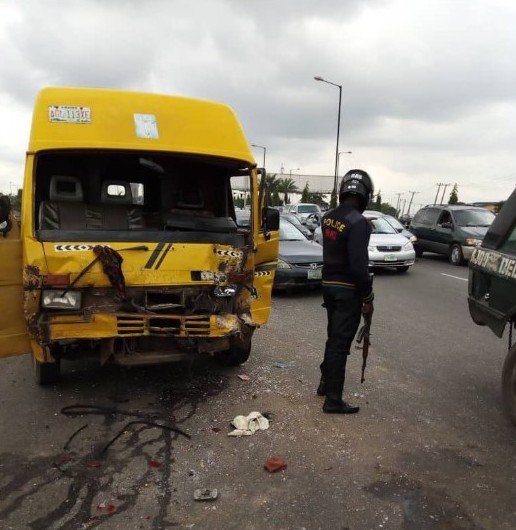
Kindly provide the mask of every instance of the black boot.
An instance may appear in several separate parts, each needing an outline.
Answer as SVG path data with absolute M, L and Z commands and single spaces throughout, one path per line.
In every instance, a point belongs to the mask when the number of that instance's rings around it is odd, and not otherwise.
M 326 394 L 326 383 L 325 379 L 323 375 L 321 375 L 320 382 L 316 392 L 318 396 L 325 396 Z
M 342 400 L 339 394 L 326 394 L 326 398 L 323 407 L 323 412 L 331 414 L 353 414 L 359 412 L 359 407 L 351 405 L 347 403 Z

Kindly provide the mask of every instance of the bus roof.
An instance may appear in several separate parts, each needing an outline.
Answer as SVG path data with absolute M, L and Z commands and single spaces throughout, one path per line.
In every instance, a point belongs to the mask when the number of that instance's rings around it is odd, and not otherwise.
M 29 146 L 31 152 L 54 149 L 113 149 L 154 151 L 204 155 L 234 159 L 253 166 L 255 161 L 236 114 L 229 106 L 219 103 L 182 97 L 116 90 L 88 88 L 52 88 L 40 90 L 35 103 Z

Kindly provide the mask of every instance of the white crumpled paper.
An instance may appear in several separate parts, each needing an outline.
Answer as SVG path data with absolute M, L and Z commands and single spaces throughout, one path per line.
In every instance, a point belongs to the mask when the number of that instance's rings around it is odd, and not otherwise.
M 260 413 L 255 411 L 246 416 L 241 415 L 237 416 L 232 420 L 231 425 L 236 429 L 228 433 L 228 436 L 234 436 L 238 437 L 243 436 L 249 436 L 260 430 L 267 430 L 269 427 L 269 420 Z

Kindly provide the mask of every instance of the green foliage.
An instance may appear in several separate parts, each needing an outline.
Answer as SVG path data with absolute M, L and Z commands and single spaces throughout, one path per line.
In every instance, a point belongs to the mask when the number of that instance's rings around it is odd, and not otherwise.
M 458 203 L 458 187 L 457 183 L 455 183 L 451 192 L 449 198 L 448 204 L 453 205 Z
M 309 200 L 309 196 L 310 194 L 308 182 L 307 181 L 303 190 L 300 202 L 302 203 L 306 203 L 310 202 Z
M 278 179 L 277 184 L 278 182 L 277 188 L 278 192 L 284 193 L 284 203 L 289 205 L 290 201 L 289 198 L 289 194 L 294 193 L 298 191 L 297 185 L 293 179 L 288 177 Z
M 280 197 L 279 194 L 278 190 L 274 190 L 271 197 L 271 203 L 270 201 L 271 206 L 282 206 L 283 204 L 283 202 Z
M 381 211 L 382 200 L 381 199 L 381 190 L 379 190 L 376 196 L 374 208 L 377 211 Z
M 335 208 L 337 205 L 337 194 L 335 190 L 332 190 L 330 201 L 330 208 Z

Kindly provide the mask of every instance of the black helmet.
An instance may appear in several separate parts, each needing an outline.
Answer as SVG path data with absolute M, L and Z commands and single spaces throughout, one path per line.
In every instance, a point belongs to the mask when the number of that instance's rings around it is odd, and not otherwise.
M 341 203 L 346 196 L 354 196 L 359 200 L 360 206 L 360 211 L 363 212 L 366 208 L 374 193 L 374 185 L 368 173 L 359 169 L 352 169 L 345 174 L 341 182 L 339 192 L 339 200 Z

